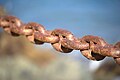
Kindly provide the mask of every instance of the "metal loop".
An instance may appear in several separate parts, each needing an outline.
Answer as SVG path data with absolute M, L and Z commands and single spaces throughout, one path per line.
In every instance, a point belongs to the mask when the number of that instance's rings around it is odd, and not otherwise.
M 30 35 L 25 36 L 32 42 L 36 44 L 42 44 L 46 42 L 47 43 L 54 43 L 58 41 L 59 40 L 57 36 L 55 36 L 51 35 L 51 33 L 45 30 L 45 28 L 40 24 L 33 22 L 31 22 L 26 25 L 24 30 L 27 31 L 33 30 L 31 31 L 34 31 L 29 34 Z
M 10 24 L 13 24 L 17 26 L 18 27 L 20 27 L 22 23 L 20 19 L 16 17 L 12 16 L 4 16 L 0 18 L 0 24 L 3 28 L 6 27 L 10 27 Z
M 119 55 L 118 57 L 114 57 L 114 59 L 116 62 L 116 63 L 120 65 L 120 64 L 120 51 L 118 55 Z M 120 42 L 118 42 L 113 46 L 116 48 L 120 50 Z
M 54 48 L 58 51 L 65 53 L 69 53 L 73 51 L 73 49 L 69 48 L 66 46 L 62 45 L 63 40 L 62 42 L 63 39 L 71 40 L 75 40 L 73 38 L 73 34 L 70 32 L 66 30 L 60 29 L 56 29 L 52 31 L 51 35 L 58 36 L 60 38 L 59 42 L 55 43 L 52 44 L 53 48 Z
M 15 28 L 20 28 L 23 23 L 22 24 L 21 20 L 16 17 L 12 16 L 3 16 L 2 18 L 1 16 L 0 22 L 0 26 L 2 26 L 5 31 L 10 34 L 14 36 L 18 36 L 18 32 L 19 30 Z M 17 35 L 13 33 L 17 32 L 15 33 L 17 33 Z M 16 31 L 16 30 L 17 30 L 18 31 Z
M 42 42 L 51 43 L 55 43 L 59 41 L 59 37 L 58 36 L 54 36 L 50 34 L 43 34 L 39 32 L 35 32 L 35 36 L 34 34 L 36 40 L 38 40 Z
M 89 49 L 89 44 L 84 41 L 73 37 L 73 40 L 70 40 L 65 38 L 61 40 L 61 43 L 64 47 L 76 50 L 82 50 Z
M 107 44 L 102 38 L 96 36 L 88 35 L 86 36 L 85 36 L 81 39 L 83 40 L 90 44 L 90 46 L 88 50 L 81 50 L 81 53 L 86 57 L 89 59 L 93 60 L 97 60 L 97 61 L 101 60 L 105 58 L 105 56 L 103 56 L 103 55 L 99 53 L 99 50 L 97 51 L 94 50 L 93 45 L 93 44 L 97 46 L 97 45 L 104 46 Z
M 36 34 L 40 33 L 40 34 L 44 34 L 45 33 L 45 29 L 43 25 L 33 22 L 29 22 L 29 23 L 25 25 L 24 29 L 24 33 L 22 34 L 26 34 L 27 39 L 31 42 L 37 44 L 42 44 L 45 43 L 39 40 L 38 39 L 36 36 Z M 27 32 L 32 32 L 28 34 L 27 33 Z M 39 35 L 39 36 L 40 36 L 41 35 Z

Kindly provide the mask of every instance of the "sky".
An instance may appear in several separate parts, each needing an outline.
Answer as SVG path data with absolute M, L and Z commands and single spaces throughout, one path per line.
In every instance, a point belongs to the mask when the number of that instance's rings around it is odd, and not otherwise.
M 70 31 L 77 37 L 82 37 L 86 35 L 92 35 L 99 36 L 105 39 L 107 42 L 112 44 L 120 40 L 120 18 L 120 0 L 30 0 L 0 0 L 0 4 L 4 6 L 8 12 L 9 13 L 12 15 L 19 17 L 22 21 L 26 23 L 31 21 L 40 23 L 40 24 L 44 25 L 47 30 L 53 30 L 57 28 L 59 28 L 66 29 Z M 73 51 L 73 53 L 78 53 L 78 54 L 73 55 L 78 57 L 79 51 Z
M 7 9 L 9 13 L 18 17 L 24 22 L 27 22 L 25 23 L 32 21 L 37 22 L 45 26 L 46 29 L 51 30 L 58 28 L 61 28 L 66 29 L 72 32 L 73 32 L 74 35 L 78 37 L 82 37 L 82 36 L 90 34 L 95 35 L 101 36 L 101 37 L 105 38 L 108 42 L 113 43 L 120 39 L 120 37 L 118 37 L 120 32 L 119 33 L 120 21 L 120 1 L 118 0 L 31 0 L 33 1 L 25 0 L 0 0 L 0 4 L 4 5 L 6 9 Z

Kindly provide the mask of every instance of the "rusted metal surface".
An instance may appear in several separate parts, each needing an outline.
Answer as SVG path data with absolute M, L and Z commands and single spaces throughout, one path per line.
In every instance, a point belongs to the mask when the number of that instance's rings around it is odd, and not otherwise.
M 95 61 L 103 60 L 106 56 L 109 57 L 113 57 L 116 62 L 116 63 L 120 65 L 120 42 L 117 42 L 114 46 L 113 44 L 109 44 L 102 38 L 97 36 L 89 35 L 83 36 L 82 38 L 78 38 L 73 35 L 70 31 L 62 29 L 57 29 L 49 31 L 45 29 L 43 25 L 39 24 L 34 22 L 24 23 L 18 18 L 13 16 L 3 16 L 1 17 L 0 18 L 0 28 L 1 26 L 4 30 L 5 31 L 13 36 L 18 36 L 22 35 L 26 36 L 27 39 L 31 42 L 38 45 L 41 45 L 45 43 L 50 43 L 55 49 L 56 50 L 63 53 L 69 53 L 73 51 L 74 50 L 81 50 L 79 51 L 83 54 L 82 55 L 91 60 L 97 60 Z

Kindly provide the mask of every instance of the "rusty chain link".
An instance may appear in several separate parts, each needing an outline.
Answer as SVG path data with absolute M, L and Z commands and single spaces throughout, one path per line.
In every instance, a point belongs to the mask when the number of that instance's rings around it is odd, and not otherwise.
M 13 36 L 18 36 L 22 35 L 26 36 L 27 39 L 31 42 L 35 44 L 42 45 L 40 44 L 47 43 L 51 43 L 52 46 L 58 51 L 64 53 L 69 53 L 73 51 L 74 50 L 81 50 L 79 51 L 83 54 L 82 55 L 91 60 L 97 60 L 95 61 L 103 60 L 106 56 L 111 57 L 113 57 L 116 62 L 116 63 L 120 65 L 120 42 L 116 43 L 115 45 L 109 44 L 103 39 L 102 38 L 97 36 L 87 35 L 81 38 L 77 38 L 69 31 L 62 29 L 57 29 L 50 31 L 46 30 L 43 25 L 34 22 L 30 22 L 26 24 L 21 21 L 21 20 L 16 17 L 12 16 L 4 16 L 0 17 L 0 28 L 1 26 L 4 30 L 5 31 Z

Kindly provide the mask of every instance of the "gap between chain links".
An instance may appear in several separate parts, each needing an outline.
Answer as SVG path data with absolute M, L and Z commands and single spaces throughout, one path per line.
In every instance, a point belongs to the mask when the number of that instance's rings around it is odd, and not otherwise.
M 18 36 L 22 35 L 26 36 L 27 39 L 31 42 L 35 44 L 41 45 L 45 43 L 51 43 L 51 44 L 55 50 L 56 50 L 63 53 L 69 53 L 73 51 L 74 50 L 81 50 L 79 51 L 83 54 L 82 55 L 91 60 L 98 60 L 96 61 L 103 60 L 106 56 L 110 57 L 113 57 L 116 62 L 116 63 L 120 65 L 120 42 L 118 42 L 114 45 L 109 44 L 103 39 L 101 37 L 90 35 L 83 36 L 82 38 L 76 38 L 70 31 L 62 29 L 58 29 L 52 30 L 50 31 L 45 29 L 43 25 L 39 24 L 34 22 L 24 23 L 18 18 L 14 16 L 3 16 L 1 17 L 0 18 L 0 28 L 1 26 L 4 30 L 5 31 L 13 36 Z

